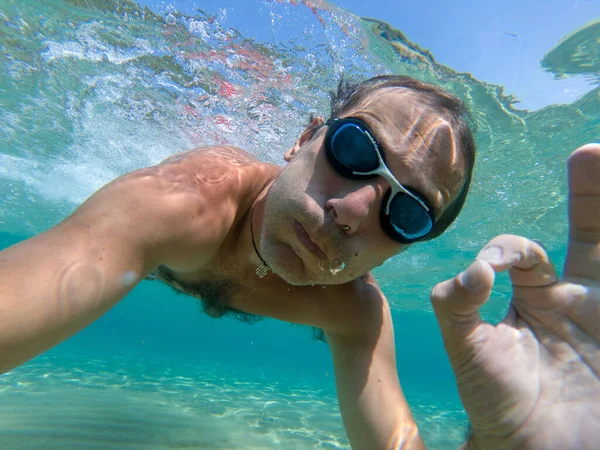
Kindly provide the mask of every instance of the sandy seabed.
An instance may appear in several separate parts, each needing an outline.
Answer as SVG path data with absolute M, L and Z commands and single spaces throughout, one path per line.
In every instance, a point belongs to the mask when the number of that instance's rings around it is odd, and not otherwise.
M 113 361 L 41 357 L 0 377 L 0 450 L 55 449 L 244 449 L 349 449 L 335 397 L 332 392 L 288 383 L 274 383 L 265 379 L 228 373 L 218 369 L 145 367 L 143 363 L 128 364 L 125 370 Z M 433 405 L 425 396 L 419 401 L 411 400 L 411 405 L 429 449 L 456 449 L 465 433 L 465 420 L 463 411 L 444 409 L 444 405 Z

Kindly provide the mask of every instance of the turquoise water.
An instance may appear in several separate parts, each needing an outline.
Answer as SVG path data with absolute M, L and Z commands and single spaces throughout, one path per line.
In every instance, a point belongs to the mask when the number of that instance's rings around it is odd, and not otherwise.
M 600 91 L 597 87 L 572 104 L 550 106 L 538 111 L 519 110 L 503 89 L 437 63 L 434 56 L 382 21 L 358 18 L 332 5 L 253 0 L 253 8 L 222 7 L 217 1 L 182 13 L 168 7 L 146 9 L 125 0 L 0 1 L 0 249 L 55 225 L 101 185 L 128 171 L 156 163 L 170 154 L 200 145 L 220 143 L 239 145 L 269 162 L 282 163 L 281 153 L 293 143 L 311 112 L 328 112 L 328 94 L 342 74 L 358 77 L 390 72 L 410 75 L 445 86 L 465 100 L 477 121 L 478 160 L 472 191 L 460 219 L 440 240 L 413 247 L 375 272 L 393 308 L 400 379 L 429 449 L 455 448 L 464 436 L 466 423 L 427 297 L 432 285 L 461 271 L 485 242 L 496 234 L 510 232 L 542 240 L 560 267 L 566 243 L 566 157 L 575 148 L 600 137 Z M 155 282 L 142 282 L 127 298 L 95 324 L 48 353 L 0 378 L 0 449 L 127 448 L 194 448 L 261 449 L 348 448 L 336 403 L 331 362 L 326 345 L 312 339 L 311 329 L 265 320 L 252 325 L 202 316 L 197 300 L 177 295 Z M 592 84 L 599 81 L 597 43 L 600 33 L 597 22 L 551 47 L 541 64 L 557 76 L 586 75 Z M 486 307 L 485 316 L 496 321 L 505 310 L 510 294 L 505 277 L 500 276 L 493 300 Z

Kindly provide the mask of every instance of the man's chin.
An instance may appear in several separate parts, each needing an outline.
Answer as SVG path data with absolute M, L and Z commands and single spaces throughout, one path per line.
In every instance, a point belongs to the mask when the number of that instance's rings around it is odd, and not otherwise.
M 355 270 L 344 265 L 341 265 L 338 270 L 329 270 L 319 265 L 317 261 L 303 258 L 291 246 L 282 246 L 277 253 L 266 252 L 265 255 L 271 266 L 273 273 L 287 283 L 294 286 L 329 285 L 336 285 L 348 283 L 357 277 Z
M 344 284 L 352 281 L 352 278 L 342 273 L 335 274 L 325 273 L 318 273 L 314 274 L 306 273 L 300 273 L 296 271 L 275 270 L 272 271 L 288 284 L 296 286 L 330 285 L 335 285 Z
M 298 273 L 298 271 L 281 270 L 277 268 L 272 268 L 273 273 L 284 281 L 288 284 L 295 286 L 305 286 L 313 284 L 316 284 L 316 282 L 311 280 L 304 274 Z

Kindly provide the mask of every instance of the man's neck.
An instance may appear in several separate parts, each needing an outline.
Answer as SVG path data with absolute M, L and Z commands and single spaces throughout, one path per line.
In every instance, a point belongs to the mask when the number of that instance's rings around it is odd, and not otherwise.
M 227 265 L 235 270 L 236 274 L 235 278 L 244 276 L 244 274 L 251 274 L 255 276 L 256 269 L 263 265 L 262 254 L 260 250 L 261 232 L 264 219 L 265 207 L 268 192 L 274 181 L 274 177 L 269 177 L 252 191 L 254 195 L 250 196 L 243 201 L 246 203 L 245 211 L 240 210 L 240 219 L 237 225 L 231 231 L 230 235 L 224 243 L 221 249 L 222 260 L 231 262 Z

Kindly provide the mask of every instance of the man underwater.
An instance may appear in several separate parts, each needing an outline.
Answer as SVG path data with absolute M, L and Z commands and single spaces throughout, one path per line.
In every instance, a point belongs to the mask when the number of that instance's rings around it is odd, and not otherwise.
M 105 313 L 146 276 L 153 275 L 181 291 L 201 299 L 208 315 L 218 317 L 232 310 L 322 328 L 333 355 L 339 404 L 348 436 L 355 449 L 389 448 L 391 442 L 422 443 L 398 382 L 392 324 L 388 303 L 369 271 L 415 242 L 437 237 L 453 222 L 465 200 L 476 152 L 466 110 L 458 98 L 433 85 L 402 76 L 380 76 L 356 85 L 341 84 L 332 102 L 331 119 L 314 118 L 285 156 L 286 168 L 264 163 L 234 147 L 206 147 L 174 155 L 157 165 L 129 173 L 104 186 L 58 226 L 0 253 L 1 307 L 4 313 L 0 325 L 0 371 L 5 372 L 64 340 Z M 20 278 L 36 282 L 14 284 Z
M 102 315 L 147 275 L 156 276 L 178 290 L 201 299 L 206 312 L 215 318 L 233 310 L 322 328 L 333 355 L 339 404 L 346 430 L 353 449 L 425 448 L 398 381 L 391 316 L 387 301 L 369 271 L 414 243 L 439 236 L 456 218 L 466 198 L 476 152 L 465 109 L 457 98 L 434 86 L 407 77 L 383 76 L 352 86 L 342 84 L 332 102 L 332 117 L 326 121 L 316 117 L 285 156 L 285 169 L 261 162 L 238 148 L 208 147 L 177 154 L 157 165 L 121 176 L 95 193 L 69 217 L 52 229 L 0 252 L 0 371 L 5 372 L 64 340 Z M 523 238 L 507 237 L 491 245 L 504 255 L 491 261 L 483 257 L 461 276 L 437 287 L 432 298 L 461 392 L 467 392 L 465 404 L 474 427 L 469 445 L 492 442 L 498 424 L 486 418 L 477 393 L 512 381 L 509 375 L 500 380 L 489 376 L 485 363 L 490 354 L 503 355 L 502 349 L 480 346 L 473 351 L 470 332 L 484 325 L 474 319 L 478 306 L 488 298 L 495 270 L 540 268 L 527 258 L 502 260 L 507 255 L 534 255 L 533 262 L 543 261 L 544 282 L 558 283 L 548 272 L 544 251 Z M 496 421 L 511 413 L 499 397 Z M 461 329 L 462 299 L 467 301 L 468 326 Z M 475 374 L 463 381 L 460 369 Z M 463 355 L 479 355 L 474 361 Z M 472 384 L 480 391 L 468 391 Z

